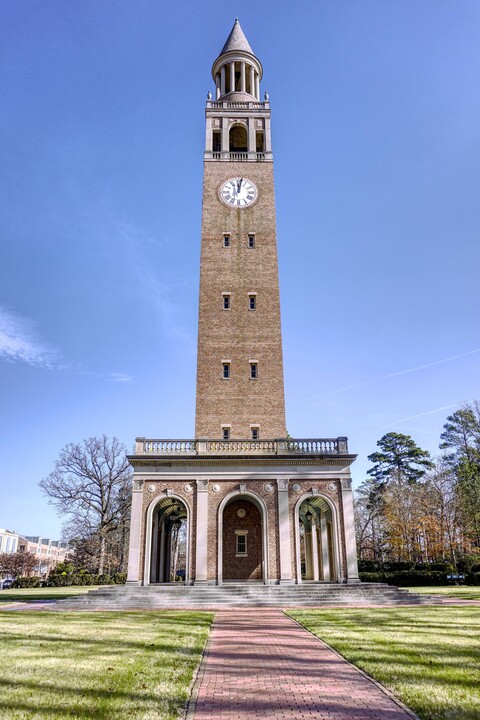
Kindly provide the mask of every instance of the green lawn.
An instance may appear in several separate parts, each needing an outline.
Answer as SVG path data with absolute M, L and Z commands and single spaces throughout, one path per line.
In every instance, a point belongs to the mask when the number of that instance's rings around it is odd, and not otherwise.
M 129 612 L 55 613 L 41 611 L 13 612 L 0 612 L 0 656 L 3 660 L 0 666 L 0 717 L 12 720 L 60 720 L 64 718 L 106 720 L 125 718 L 132 720 L 175 720 L 187 701 L 193 672 L 199 664 L 213 615 L 209 613 L 164 611 L 152 613 Z
M 461 585 L 457 586 L 440 586 L 418 587 L 409 587 L 407 589 L 415 593 L 419 593 L 433 595 L 442 595 L 446 596 L 472 600 L 480 600 L 480 586 L 470 586 Z
M 349 660 L 389 688 L 424 720 L 478 720 L 480 716 L 480 608 L 469 606 L 421 606 L 366 609 L 302 610 L 289 611 L 289 615 L 334 648 Z
M 99 586 L 70 586 L 68 587 L 27 588 L 23 589 L 0 590 L 0 606 L 10 603 L 17 602 L 31 602 L 45 600 L 54 600 L 85 593 Z

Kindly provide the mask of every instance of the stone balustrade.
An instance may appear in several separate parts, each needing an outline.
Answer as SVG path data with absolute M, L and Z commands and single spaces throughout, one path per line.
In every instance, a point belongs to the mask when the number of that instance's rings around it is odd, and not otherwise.
M 212 456 L 243 455 L 282 455 L 292 456 L 321 455 L 348 455 L 348 441 L 346 437 L 314 439 L 296 439 L 292 438 L 265 440 L 218 440 L 214 439 L 180 440 L 150 439 L 141 437 L 136 438 L 135 455 L 176 456 L 201 456 L 208 455 Z
M 207 101 L 207 108 L 217 109 L 221 109 L 225 108 L 230 109 L 261 110 L 267 109 L 270 107 L 269 102 L 249 101 L 215 101 Z

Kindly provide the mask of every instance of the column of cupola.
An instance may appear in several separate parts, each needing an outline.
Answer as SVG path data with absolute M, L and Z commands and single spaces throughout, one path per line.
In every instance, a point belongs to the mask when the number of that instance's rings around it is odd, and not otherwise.
M 258 102 L 260 99 L 260 76 L 256 68 L 251 64 L 244 60 L 237 60 L 231 59 L 222 64 L 215 75 L 216 100 L 220 100 L 224 96 L 233 92 L 240 92 L 252 95 Z M 236 88 L 236 65 L 238 62 L 240 66 L 240 84 Z

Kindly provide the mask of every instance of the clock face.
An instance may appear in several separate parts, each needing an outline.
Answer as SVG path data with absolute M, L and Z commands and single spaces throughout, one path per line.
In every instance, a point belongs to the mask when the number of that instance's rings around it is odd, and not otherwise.
M 253 182 L 243 177 L 238 177 L 229 179 L 223 183 L 220 189 L 220 197 L 229 207 L 242 208 L 249 206 L 257 199 L 257 189 Z

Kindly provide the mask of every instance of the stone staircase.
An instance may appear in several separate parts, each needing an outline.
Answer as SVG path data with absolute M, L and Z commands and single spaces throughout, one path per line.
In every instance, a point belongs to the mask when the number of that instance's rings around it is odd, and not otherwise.
M 82 595 L 60 600 L 50 606 L 51 610 L 146 610 L 191 608 L 198 609 L 213 609 L 243 607 L 288 607 L 414 605 L 441 603 L 437 598 L 413 593 L 397 587 L 374 583 L 344 584 L 329 584 L 273 585 L 229 583 L 220 586 L 208 585 L 200 585 L 188 586 L 176 584 L 142 586 L 104 586 Z

